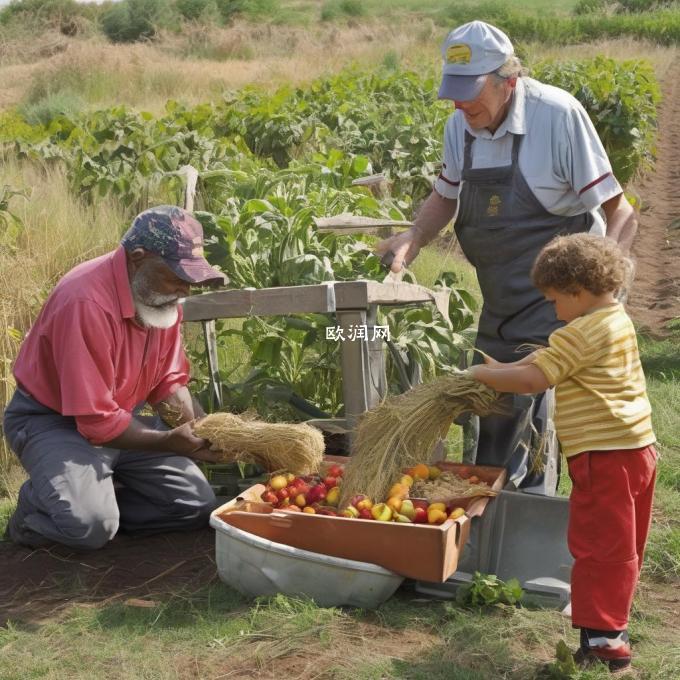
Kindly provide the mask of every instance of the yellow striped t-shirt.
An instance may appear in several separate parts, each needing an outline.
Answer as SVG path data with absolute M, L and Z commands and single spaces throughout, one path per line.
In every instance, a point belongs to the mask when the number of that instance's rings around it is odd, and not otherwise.
M 636 335 L 632 322 L 621 305 L 617 303 L 596 310 L 578 318 L 551 334 L 548 347 L 537 350 L 533 362 L 545 375 L 551 385 L 556 385 L 556 403 L 555 426 L 564 454 L 568 457 L 589 450 L 629 449 L 647 446 L 655 442 L 651 419 L 651 408 L 646 392 L 646 384 L 639 357 Z

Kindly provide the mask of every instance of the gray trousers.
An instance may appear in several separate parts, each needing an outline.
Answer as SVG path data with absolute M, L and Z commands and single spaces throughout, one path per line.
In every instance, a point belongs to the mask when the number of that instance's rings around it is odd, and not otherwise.
M 17 508 L 9 524 L 10 537 L 15 541 L 35 546 L 54 541 L 78 549 L 97 549 L 106 544 L 118 531 L 153 533 L 165 531 L 198 529 L 207 525 L 210 513 L 216 506 L 216 499 L 211 487 L 198 467 L 191 459 L 170 453 L 120 450 L 94 446 L 78 433 L 74 418 L 64 416 L 45 407 L 20 391 L 16 391 L 5 411 L 3 426 L 5 436 L 30 478 L 20 488 Z M 168 429 L 158 417 L 139 418 L 155 429 Z

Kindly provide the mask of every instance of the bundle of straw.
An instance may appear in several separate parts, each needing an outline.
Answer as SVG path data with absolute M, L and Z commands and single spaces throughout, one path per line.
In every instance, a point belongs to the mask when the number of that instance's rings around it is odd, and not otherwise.
M 465 411 L 484 416 L 493 412 L 498 393 L 460 370 L 427 383 L 420 385 L 403 394 L 385 399 L 378 407 L 362 415 L 359 421 L 352 454 L 344 474 L 340 507 L 344 507 L 355 494 L 364 494 L 376 502 L 384 500 L 391 485 L 397 481 L 403 469 L 422 462 L 428 462 L 438 440 L 445 437 L 453 421 Z
M 256 463 L 268 471 L 285 470 L 297 475 L 311 474 L 318 471 L 324 452 L 324 438 L 319 430 L 306 424 L 269 423 L 255 420 L 247 420 L 231 413 L 216 413 L 207 416 L 196 423 L 194 430 L 195 434 L 211 442 L 211 449 L 223 453 L 225 462 L 243 460 Z

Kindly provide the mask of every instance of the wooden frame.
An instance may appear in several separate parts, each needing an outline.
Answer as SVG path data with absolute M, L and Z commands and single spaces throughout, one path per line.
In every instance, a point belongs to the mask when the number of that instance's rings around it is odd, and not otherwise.
M 447 318 L 449 293 L 445 291 L 433 291 L 423 286 L 401 282 L 380 282 L 364 280 L 345 282 L 333 281 L 319 284 L 258 289 L 250 288 L 219 291 L 192 296 L 183 300 L 183 321 L 202 322 L 204 329 L 212 395 L 218 405 L 222 405 L 214 321 L 221 318 L 232 318 L 310 313 L 335 314 L 338 327 L 347 332 L 352 327 L 365 326 L 369 329 L 375 326 L 378 306 L 406 306 L 427 303 L 435 304 Z M 351 432 L 358 417 L 365 411 L 377 405 L 387 392 L 383 340 L 367 338 L 341 342 L 341 360 L 346 429 Z M 323 427 L 323 420 L 315 420 L 315 425 Z M 334 427 L 338 426 L 338 419 L 333 419 Z

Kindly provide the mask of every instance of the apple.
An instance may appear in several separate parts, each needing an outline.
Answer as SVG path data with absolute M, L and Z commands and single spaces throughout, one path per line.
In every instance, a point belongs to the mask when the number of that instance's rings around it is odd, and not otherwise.
M 438 525 L 443 523 L 447 520 L 447 516 L 446 512 L 441 509 L 429 507 L 427 514 L 427 518 L 428 524 L 433 524 Z
M 455 507 L 449 515 L 449 519 L 453 519 L 454 520 L 459 518 L 465 515 L 465 510 L 461 507 Z
M 364 519 L 372 520 L 374 519 L 370 508 L 363 508 L 358 511 L 359 513 L 359 518 Z
M 277 508 L 282 509 L 288 507 L 290 504 L 290 498 L 286 498 L 284 499 L 279 501 Z
M 336 477 L 341 477 L 344 473 L 343 467 L 337 464 L 335 464 L 330 466 L 327 473 L 329 476 Z
M 434 480 L 441 476 L 442 472 L 441 468 L 431 465 L 432 466 L 428 466 L 429 474 L 429 478 L 430 480 Z
M 385 504 L 395 513 L 399 513 L 403 502 L 401 497 L 395 496 L 391 496 Z
M 427 511 L 428 505 L 429 505 L 427 500 L 423 499 L 411 499 L 414 506 L 417 508 L 419 507 L 426 511 Z
M 314 502 L 321 501 L 325 500 L 327 494 L 326 491 L 326 487 L 320 483 L 313 486 L 307 494 L 307 498 L 308 502 Z
M 358 494 L 354 496 L 350 499 L 350 504 L 356 507 L 358 507 L 358 503 L 362 501 L 368 497 L 363 494 Z
M 388 494 L 388 498 L 394 497 L 403 498 L 407 497 L 409 493 L 409 487 L 396 482 L 391 488 Z
M 301 480 L 299 483 L 294 483 L 295 488 L 297 489 L 297 493 L 300 494 L 306 495 L 309 491 L 310 490 L 310 486 L 305 482 Z
M 318 513 L 316 514 L 327 516 L 337 516 L 338 514 L 336 510 L 336 509 L 324 506 L 316 512 Z
M 324 478 L 323 483 L 326 487 L 328 489 L 330 489 L 336 487 L 338 482 L 337 478 L 332 476 L 328 476 Z
M 333 506 L 337 506 L 339 502 L 340 498 L 340 488 L 336 486 L 330 489 L 326 495 L 326 504 Z
M 399 512 L 413 522 L 416 512 L 416 508 L 413 503 L 410 499 L 405 499 L 401 502 L 401 506 Z
M 414 479 L 425 480 L 429 480 L 429 468 L 425 463 L 420 463 L 412 468 L 413 472 L 408 472 Z
M 414 481 L 413 477 L 407 474 L 405 474 L 400 478 L 399 483 L 405 486 L 410 488 L 413 485 Z
M 359 511 L 355 507 L 350 505 L 343 509 L 339 514 L 344 517 L 353 518 L 358 518 L 360 515 Z
M 370 511 L 374 505 L 374 504 L 369 498 L 365 498 L 365 499 L 356 504 L 357 509 L 361 510 L 366 509 Z
M 271 488 L 275 491 L 282 489 L 287 486 L 288 482 L 287 478 L 283 475 L 277 475 L 272 477 L 270 481 Z
M 380 503 L 371 507 L 371 512 L 375 520 L 380 521 L 386 522 L 391 520 L 392 516 L 392 512 L 391 508 L 384 503 Z
M 412 520 L 406 516 L 402 514 L 396 513 L 393 517 L 393 521 L 400 523 L 412 523 Z
M 281 501 L 282 501 L 289 498 L 289 494 L 288 489 L 284 487 L 285 488 L 281 488 L 276 491 L 276 495 L 280 502 Z
M 270 490 L 271 491 L 266 491 L 262 493 L 261 498 L 264 502 L 269 503 L 273 505 L 277 504 L 279 500 L 274 492 Z
M 428 519 L 427 512 L 424 508 L 420 507 L 415 507 L 413 521 L 416 524 L 426 524 Z

